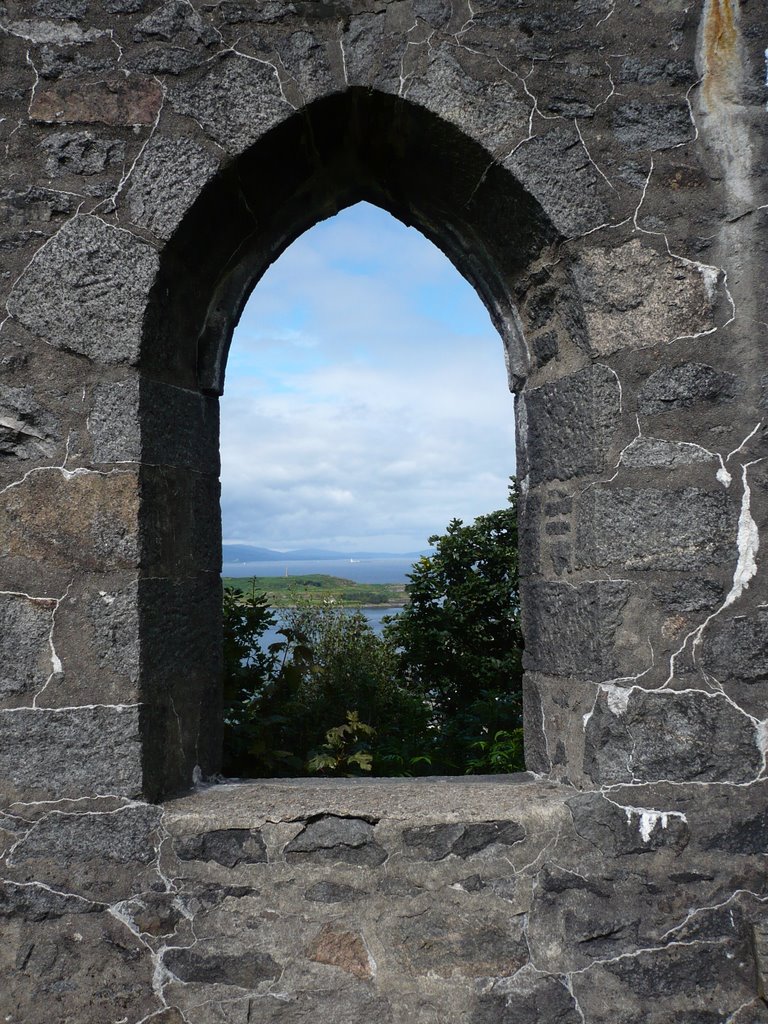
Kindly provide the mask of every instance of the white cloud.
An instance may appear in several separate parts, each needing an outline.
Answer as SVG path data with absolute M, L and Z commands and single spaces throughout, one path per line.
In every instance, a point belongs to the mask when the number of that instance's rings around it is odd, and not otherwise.
M 311 546 L 401 551 L 423 548 L 429 534 L 441 531 L 453 516 L 468 519 L 505 503 L 507 478 L 514 468 L 513 404 L 506 383 L 501 342 L 475 293 L 431 243 L 377 209 L 363 204 L 317 226 L 297 241 L 266 274 L 248 302 L 233 342 L 222 406 L 222 502 L 224 538 L 282 548 Z

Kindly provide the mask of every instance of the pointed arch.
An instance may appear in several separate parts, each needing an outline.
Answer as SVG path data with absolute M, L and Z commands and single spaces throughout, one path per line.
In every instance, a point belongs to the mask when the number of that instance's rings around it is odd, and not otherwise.
M 149 311 L 142 358 L 143 368 L 153 375 L 212 394 L 221 394 L 231 334 L 249 295 L 266 269 L 294 239 L 318 222 L 363 199 L 378 205 L 405 223 L 414 226 L 441 249 L 478 292 L 503 340 L 511 385 L 516 390 L 527 377 L 529 358 L 515 310 L 512 289 L 515 276 L 556 233 L 538 203 L 479 143 L 427 109 L 406 99 L 353 87 L 310 104 L 276 126 L 222 170 L 205 188 L 166 247 Z

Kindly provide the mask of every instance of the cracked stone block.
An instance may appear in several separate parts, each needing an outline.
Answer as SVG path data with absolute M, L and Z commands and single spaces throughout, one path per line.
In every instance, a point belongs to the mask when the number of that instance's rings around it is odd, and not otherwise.
M 374 839 L 374 825 L 364 819 L 339 817 L 332 815 L 324 815 L 308 823 L 304 828 L 284 849 L 285 860 L 292 863 L 298 862 L 327 861 L 364 865 L 380 865 L 387 857 L 387 853 Z
M 155 78 L 138 75 L 130 75 L 89 80 L 80 78 L 44 84 L 36 90 L 30 109 L 32 119 L 39 122 L 60 124 L 79 123 L 103 124 L 113 126 L 150 125 L 154 123 L 163 101 L 162 86 Z
M 615 566 L 623 570 L 656 569 L 689 571 L 736 560 L 737 511 L 724 490 L 706 491 L 696 488 L 673 489 L 641 488 L 605 488 L 593 487 L 577 500 L 577 557 L 582 566 Z
M 560 960 L 567 946 L 574 959 L 574 966 L 581 968 L 616 955 L 641 943 L 643 919 L 648 917 L 651 910 L 637 894 L 623 886 L 624 874 L 616 865 L 613 886 L 604 878 L 587 875 L 554 865 L 545 865 L 536 880 L 540 891 L 537 912 L 528 933 L 532 959 L 543 969 L 549 969 Z
M 422 914 L 394 919 L 389 925 L 387 939 L 401 971 L 408 976 L 430 975 L 440 978 L 478 978 L 512 974 L 528 963 L 529 953 L 524 932 L 524 915 L 510 916 L 507 911 L 492 911 L 487 907 L 482 919 L 478 919 L 457 905 L 450 908 L 430 907 Z
M 621 458 L 622 467 L 638 469 L 647 468 L 657 468 L 672 469 L 684 466 L 716 461 L 716 455 L 697 445 L 654 438 L 639 437 L 623 450 Z
M 256 830 L 242 829 L 227 829 L 214 831 L 176 840 L 174 847 L 177 857 L 181 860 L 213 861 L 231 869 L 241 863 L 265 863 L 267 859 L 266 845 L 260 833 Z
M 135 568 L 138 556 L 136 539 L 138 511 L 137 478 L 133 472 L 103 474 L 87 471 L 67 473 L 55 469 L 29 475 L 24 483 L 6 492 L 6 516 L 0 522 L 0 547 L 6 555 L 43 562 L 50 566 L 68 570 L 70 578 L 73 571 L 105 572 Z
M 219 411 L 217 398 L 146 378 L 128 380 L 98 385 L 94 390 L 93 404 L 88 419 L 89 432 L 93 440 L 95 461 L 107 463 L 144 462 L 157 466 L 176 466 L 218 474 L 220 466 L 218 441 Z
M 34 11 L 36 17 L 75 20 L 84 18 L 88 11 L 88 0 L 36 0 Z
M 551 129 L 547 132 L 535 136 L 504 159 L 504 166 L 510 170 L 543 207 L 558 231 L 568 238 L 583 234 L 606 222 L 608 216 L 607 194 L 608 187 L 587 160 L 575 129 L 568 127 Z
M 23 461 L 33 460 L 38 461 L 50 459 L 54 450 L 58 426 L 54 416 L 35 400 L 29 388 L 14 388 L 0 385 L 0 460 L 14 458 Z
M 666 367 L 653 372 L 641 386 L 638 395 L 638 411 L 642 414 L 651 415 L 678 409 L 687 409 L 699 405 L 719 405 L 731 403 L 743 389 L 743 385 L 734 374 L 718 370 L 706 364 L 689 362 L 673 367 Z
M 490 152 L 509 149 L 527 134 L 529 110 L 524 95 L 518 87 L 505 81 L 487 82 L 467 78 L 454 48 L 442 46 L 430 51 L 427 67 L 415 76 L 409 90 L 409 96 L 449 122 L 458 123 L 465 129 L 470 126 L 474 137 L 481 141 Z M 389 72 L 395 83 L 400 75 L 400 54 L 392 54 Z M 359 76 L 370 75 L 370 62 L 363 58 L 358 69 Z M 504 118 L 498 118 L 498 110 L 504 110 Z
M 11 1014 L 25 1024 L 46 1024 L 53 1019 L 76 1021 L 90 1018 L 94 1020 L 114 1020 L 117 1007 L 131 1022 L 151 1017 L 157 1020 L 157 998 L 152 989 L 153 963 L 145 942 L 127 929 L 124 923 L 115 919 L 101 907 L 99 913 L 67 915 L 13 927 L 5 932 L 0 964 L 4 980 L 0 1001 L 5 1015 Z M 166 1024 L 181 1024 L 181 1020 L 165 1017 Z
M 202 16 L 197 10 L 184 0 L 169 0 L 139 22 L 134 27 L 134 37 L 138 42 L 143 38 L 160 37 L 167 40 L 172 40 L 183 46 L 193 45 L 198 42 L 208 46 L 220 41 L 220 35 Z
M 532 486 L 555 479 L 564 480 L 585 474 L 600 472 L 604 467 L 619 421 L 621 399 L 619 382 L 607 367 L 594 366 L 552 383 L 528 390 L 518 403 L 520 445 L 525 458 L 520 470 L 521 476 L 528 472 Z
M 599 794 L 581 794 L 566 802 L 572 814 L 575 832 L 593 844 L 607 856 L 618 857 L 649 854 L 664 849 L 670 849 L 679 853 L 687 846 L 690 836 L 689 828 L 684 815 L 650 809 L 620 806 Z
M 422 826 L 405 830 L 403 834 L 403 843 L 414 856 L 427 861 L 440 860 L 450 855 L 466 858 L 480 852 L 492 844 L 513 845 L 525 838 L 525 830 L 515 821 L 492 821 L 465 825 L 444 825 Z
M 171 948 L 163 958 L 164 965 L 176 979 L 184 983 L 211 984 L 235 986 L 241 989 L 256 991 L 280 977 L 283 969 L 270 954 L 251 950 L 241 953 L 218 953 L 207 949 L 203 945 L 195 948 Z
M 584 771 L 597 784 L 627 783 L 632 781 L 651 782 L 659 780 L 744 783 L 754 780 L 762 769 L 763 759 L 754 722 L 738 710 L 722 694 L 707 692 L 645 691 L 612 687 L 600 690 L 585 729 Z
M 20 918 L 25 921 L 39 922 L 71 915 L 78 915 L 99 912 L 103 909 L 95 903 L 71 893 L 53 891 L 45 886 L 5 881 L 0 881 L 0 919 Z
M 594 247 L 581 252 L 571 268 L 583 302 L 590 347 L 597 355 L 606 355 L 625 349 L 645 348 L 712 328 L 716 281 L 711 270 L 699 271 L 697 267 L 662 254 L 636 239 L 614 248 Z
M 699 647 L 701 665 L 709 676 L 724 684 L 734 680 L 754 685 L 768 681 L 768 612 L 760 609 L 755 616 L 737 616 L 732 618 L 715 620 L 708 626 Z
M 188 208 L 197 197 L 204 186 L 217 171 L 219 164 L 217 157 L 190 139 L 178 138 L 155 134 L 147 145 L 132 172 L 125 197 L 132 222 L 151 231 L 160 238 L 168 239 L 181 221 Z
M 669 614 L 684 615 L 700 612 L 712 612 L 721 604 L 724 596 L 724 587 L 720 584 L 702 577 L 691 577 L 686 575 L 669 585 L 660 584 L 653 587 L 653 596 Z
M 719 987 L 726 991 L 732 986 L 734 970 L 744 978 L 744 994 L 755 987 L 747 982 L 747 970 L 755 971 L 733 941 L 712 946 L 702 945 L 669 947 L 665 949 L 640 953 L 635 956 L 617 959 L 602 966 L 601 970 L 620 981 L 623 998 L 621 1022 L 630 1021 L 633 1013 L 648 1005 L 665 1006 L 665 1012 L 649 1018 L 655 1023 L 669 1018 L 674 1002 L 680 1001 L 680 1008 L 673 1018 L 683 1024 L 715 1024 L 723 1016 L 716 1010 L 690 1009 L 690 995 L 687 1000 L 681 999 L 682 994 L 696 992 L 700 1001 L 704 991 L 711 992 L 716 1000 Z M 613 1013 L 609 1019 L 617 1020 Z
M 101 139 L 93 131 L 83 132 L 63 132 L 47 136 L 43 141 L 43 148 L 48 154 L 46 169 L 49 176 L 56 177 L 65 174 L 73 174 L 83 176 L 90 176 L 102 173 L 110 166 L 121 166 L 125 159 L 125 143 L 118 139 Z
M 516 1024 L 523 1021 L 545 1021 L 549 1024 L 583 1024 L 584 1018 L 563 979 L 544 977 L 535 974 L 518 976 L 513 982 L 496 981 L 489 990 L 477 996 L 475 1008 L 471 1018 L 471 1024 Z
M 613 129 L 618 140 L 630 150 L 648 149 L 653 150 L 663 150 L 682 145 L 694 139 L 695 131 L 688 105 L 684 103 L 646 104 L 636 99 L 617 107 L 613 116 Z
M 135 929 L 143 934 L 157 937 L 174 935 L 183 918 L 179 905 L 179 899 L 176 893 L 158 893 L 146 892 L 133 899 L 123 902 L 120 908 L 122 913 L 129 917 Z
M 228 59 L 220 60 L 193 85 L 188 82 L 170 92 L 170 101 L 175 110 L 196 119 L 216 142 L 232 152 L 242 152 L 268 130 L 278 124 L 292 113 L 292 108 L 282 97 L 275 69 L 268 64 L 235 56 Z
M 521 588 L 526 644 L 523 662 L 527 671 L 553 675 L 584 677 L 595 679 L 611 677 L 616 667 L 615 638 L 622 624 L 624 609 L 630 594 L 629 584 L 622 581 L 597 581 L 578 585 L 538 582 L 524 583 Z
M 17 320 L 51 346 L 84 355 L 90 359 L 108 363 L 134 362 L 139 354 L 144 307 L 158 268 L 158 258 L 153 249 L 127 232 L 110 226 L 96 216 L 75 216 L 40 250 L 15 284 L 8 301 L 9 311 Z
M 127 898 L 134 891 L 149 887 L 157 877 L 155 864 L 160 837 L 162 809 L 152 805 L 140 804 L 109 811 L 82 813 L 75 811 L 45 816 L 35 823 L 26 836 L 16 846 L 9 862 L 9 869 L 22 871 L 25 877 L 32 875 L 53 889 L 72 891 L 87 899 L 105 902 L 113 902 Z
M 0 793 L 12 800 L 75 797 L 97 793 L 108 793 L 128 797 L 137 797 L 142 789 L 141 750 L 139 739 L 139 709 L 135 707 L 103 707 L 96 706 L 56 710 L 19 709 L 0 713 Z
M 49 639 L 55 602 L 41 599 L 31 600 L 24 595 L 0 594 L 0 699 L 22 695 L 30 698 L 41 689 L 54 669 Z

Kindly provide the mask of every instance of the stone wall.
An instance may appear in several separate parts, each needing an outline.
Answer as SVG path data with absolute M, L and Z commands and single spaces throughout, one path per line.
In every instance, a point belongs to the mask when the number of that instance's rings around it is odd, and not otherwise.
M 515 4 L 437 0 L 328 1 L 7 0 L 0 8 L 2 118 L 0 388 L 0 689 L 1 1009 L 5 1021 L 353 1021 L 370 1010 L 393 1022 L 766 1022 L 764 975 L 768 649 L 760 538 L 766 521 L 766 133 L 763 12 L 745 0 L 566 0 Z M 517 403 L 526 650 L 526 758 L 530 774 L 506 781 L 202 785 L 217 773 L 219 753 L 219 615 L 218 404 L 232 329 L 254 283 L 286 246 L 313 223 L 362 198 L 379 204 L 434 239 L 476 288 L 499 330 Z

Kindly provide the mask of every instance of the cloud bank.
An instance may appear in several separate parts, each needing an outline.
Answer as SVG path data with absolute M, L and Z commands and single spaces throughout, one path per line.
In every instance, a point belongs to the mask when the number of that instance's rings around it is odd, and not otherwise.
M 430 242 L 374 206 L 362 203 L 316 226 L 296 241 L 266 273 L 252 294 L 233 338 L 222 405 L 222 510 L 224 539 L 283 549 L 309 546 L 348 550 L 410 551 L 425 548 L 428 535 L 441 531 L 455 515 L 467 521 L 505 503 L 508 477 L 514 470 L 513 403 L 507 385 L 501 341 L 474 290 Z

